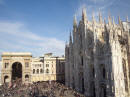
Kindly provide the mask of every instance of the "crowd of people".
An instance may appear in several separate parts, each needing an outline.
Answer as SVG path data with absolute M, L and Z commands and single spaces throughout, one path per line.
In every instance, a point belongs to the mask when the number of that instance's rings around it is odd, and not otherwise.
M 44 82 L 37 82 L 30 84 L 22 84 L 22 83 L 21 79 L 18 79 L 16 80 L 11 83 L 2 85 L 1 87 L 0 85 L 0 97 L 85 97 L 82 94 L 78 93 L 72 89 L 67 87 L 64 85 L 60 83 L 54 81 Z

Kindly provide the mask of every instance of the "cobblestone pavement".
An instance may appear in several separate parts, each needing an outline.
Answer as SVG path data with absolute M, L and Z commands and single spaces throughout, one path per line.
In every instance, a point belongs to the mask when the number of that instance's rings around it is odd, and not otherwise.
M 31 84 L 25 85 L 26 84 L 21 84 L 20 81 L 16 81 L 18 82 L 14 82 L 12 85 L 11 83 L 7 85 L 8 84 L 5 84 L 1 86 L 0 87 L 0 97 L 86 97 L 81 94 L 76 92 L 70 88 L 67 87 L 62 84 L 55 82 L 39 82 Z

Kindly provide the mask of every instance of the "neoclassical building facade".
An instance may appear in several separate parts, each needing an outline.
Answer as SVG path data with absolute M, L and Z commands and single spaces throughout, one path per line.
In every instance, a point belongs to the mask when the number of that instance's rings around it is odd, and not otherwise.
M 6 53 L 2 53 L 2 57 L 1 66 L 2 66 L 1 73 L 1 82 L 2 84 L 12 82 L 14 80 L 21 79 L 22 81 L 22 83 L 29 83 L 41 81 L 57 81 L 64 82 L 65 76 L 65 61 L 64 57 L 53 56 L 52 53 L 48 53 L 43 56 L 44 57 L 36 58 L 32 57 L 32 54 L 30 53 L 12 53 L 4 52 Z
M 55 80 L 61 82 L 65 83 L 64 82 L 65 78 L 65 58 L 64 57 L 52 56 L 52 53 L 48 53 L 44 55 L 44 61 L 43 59 L 44 63 L 44 76 L 46 77 L 44 77 L 46 81 L 49 80 Z
M 107 24 L 105 19 L 103 20 L 100 11 L 99 14 L 99 21 L 96 21 L 93 14 L 92 18 L 92 22 L 87 19 L 86 11 L 87 10 L 83 9 L 82 14 L 82 18 L 77 25 L 77 21 L 75 16 L 74 18 L 73 25 L 73 32 L 72 36 L 70 33 L 70 39 L 68 44 L 66 44 L 65 53 L 65 61 L 66 59 L 65 68 L 65 83 L 66 85 L 75 89 L 80 92 L 84 93 L 86 97 L 130 97 L 130 23 L 127 18 L 127 22 L 122 22 L 119 16 L 118 20 L 118 24 L 115 23 L 114 18 L 112 19 L 110 15 L 108 18 L 108 22 Z
M 38 58 L 32 58 L 32 60 L 31 64 L 32 68 L 31 67 L 32 71 L 32 82 L 43 81 L 50 81 L 48 80 L 55 81 L 64 82 L 65 78 L 65 69 L 64 71 L 65 67 L 65 61 L 64 57 L 57 57 L 52 55 L 52 53 L 47 53 L 45 54 L 43 55 L 45 56 Z
M 32 81 L 32 82 L 43 81 L 44 81 L 44 70 L 43 66 L 44 66 L 43 62 L 41 58 L 32 58 L 31 66 L 32 74 L 31 72 L 32 77 L 31 75 L 32 79 L 31 77 Z
M 3 53 L 2 56 L 2 63 L 1 78 L 1 82 L 2 84 L 7 82 L 11 82 L 12 80 L 16 80 L 17 78 L 21 78 L 22 82 L 25 83 L 30 83 L 31 81 L 31 71 L 32 73 L 31 68 L 31 60 L 32 56 L 31 53 Z

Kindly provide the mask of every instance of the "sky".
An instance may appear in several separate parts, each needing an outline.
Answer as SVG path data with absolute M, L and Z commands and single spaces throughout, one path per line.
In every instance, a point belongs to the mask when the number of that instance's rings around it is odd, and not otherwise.
M 69 37 L 69 34 L 71 30 L 72 32 L 73 23 L 73 19 L 74 15 L 76 15 L 78 22 L 81 18 L 82 9 L 85 7 L 87 11 L 87 18 L 91 21 L 92 14 L 94 13 L 96 19 L 98 20 L 98 16 L 99 10 L 101 11 L 103 18 L 107 19 L 108 15 L 110 15 L 115 18 L 116 22 L 118 20 L 118 16 L 120 16 L 123 22 L 124 21 L 125 21 L 127 15 L 130 19 L 130 0 L 0 0 L 0 54 L 3 52 L 30 52 L 35 56 L 41 56 L 45 53 L 51 52 L 55 55 L 59 55 L 59 56 L 64 54 L 65 44 Z

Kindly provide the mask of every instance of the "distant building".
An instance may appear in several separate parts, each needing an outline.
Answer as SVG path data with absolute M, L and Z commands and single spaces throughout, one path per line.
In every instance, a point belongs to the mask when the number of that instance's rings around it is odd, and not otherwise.
M 47 81 L 52 80 L 57 81 L 64 82 L 65 77 L 64 79 L 65 73 L 64 74 L 65 64 L 64 60 L 65 61 L 64 57 L 58 57 L 52 56 L 52 53 L 48 53 L 43 56 L 44 57 L 37 58 L 33 58 L 31 53 L 8 53 L 6 52 L 2 54 L 2 62 L 1 67 L 2 65 L 1 76 L 1 83 L 8 83 L 19 78 L 21 78 L 22 82 L 25 83 L 30 83 L 40 81 Z
M 44 77 L 46 81 L 47 80 L 56 80 L 62 82 L 64 82 L 65 76 L 65 69 L 64 71 L 65 67 L 65 58 L 64 57 L 60 57 L 52 56 L 52 53 L 48 53 L 44 55 L 44 72 L 46 76 Z
M 43 81 L 44 79 L 44 70 L 43 65 L 44 65 L 40 58 L 32 58 L 31 67 L 32 70 L 31 77 L 32 82 Z

